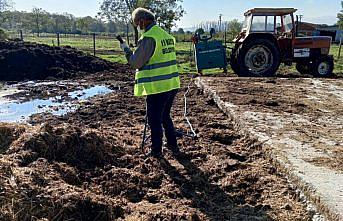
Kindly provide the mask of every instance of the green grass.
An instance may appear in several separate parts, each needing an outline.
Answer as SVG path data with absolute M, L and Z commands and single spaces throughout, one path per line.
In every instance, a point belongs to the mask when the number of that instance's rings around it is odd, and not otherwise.
M 105 38 L 97 37 L 96 42 L 96 55 L 104 59 L 108 60 L 112 62 L 127 63 L 124 53 L 120 50 L 119 44 L 117 40 L 113 38 Z M 93 41 L 92 36 L 80 38 L 78 37 L 65 37 L 61 34 L 60 41 L 60 46 L 69 46 L 73 47 L 90 54 L 93 54 Z M 40 43 L 45 44 L 52 46 L 54 45 L 57 46 L 57 40 L 55 36 L 51 37 L 27 37 L 23 40 L 27 41 Z
M 61 36 L 60 41 L 60 45 L 63 46 L 70 46 L 86 51 L 92 51 L 93 49 L 93 40 L 91 36 L 89 37 L 80 38 L 68 37 L 66 38 Z M 106 38 L 98 38 L 96 41 L 96 50 L 100 51 L 105 50 L 113 50 L 120 51 L 119 44 L 117 40 L 112 38 L 104 39 Z M 56 37 L 27 37 L 23 40 L 27 41 L 40 43 L 44 44 L 53 45 L 57 46 L 57 41 Z
M 119 44 L 117 40 L 113 38 L 108 38 L 97 36 L 96 45 L 96 55 L 104 59 L 114 62 L 127 63 L 124 53 L 120 50 Z M 195 66 L 194 59 L 190 57 L 191 47 L 191 42 L 184 42 L 180 41 L 182 42 L 178 42 L 176 47 L 180 73 L 197 73 Z M 71 46 L 90 54 L 93 54 L 93 41 L 92 36 L 86 37 L 77 37 L 67 36 L 61 35 L 60 40 L 61 46 Z M 330 54 L 334 55 L 335 61 L 335 73 L 343 73 L 343 48 L 342 50 L 340 59 L 338 59 L 338 55 L 339 45 L 332 45 Z M 57 41 L 55 36 L 47 36 L 43 37 L 26 37 L 24 41 L 28 41 L 52 45 L 57 45 Z M 213 69 L 211 70 L 206 70 L 203 74 L 210 74 L 221 73 L 222 71 L 218 69 Z M 295 72 L 296 70 L 294 65 L 290 67 L 281 65 L 281 69 Z M 230 67 L 228 67 L 228 68 L 230 72 Z
M 334 56 L 335 60 L 335 68 L 334 72 L 337 73 L 341 73 L 342 75 L 343 71 L 343 46 L 341 50 L 341 55 L 340 59 L 338 59 L 339 47 L 338 45 L 332 45 L 330 52 L 330 54 L 332 54 Z
M 125 54 L 121 54 L 107 55 L 103 55 L 99 54 L 101 55 L 96 55 L 103 59 L 113 62 L 115 62 L 125 64 L 127 63 L 127 61 L 124 55 Z

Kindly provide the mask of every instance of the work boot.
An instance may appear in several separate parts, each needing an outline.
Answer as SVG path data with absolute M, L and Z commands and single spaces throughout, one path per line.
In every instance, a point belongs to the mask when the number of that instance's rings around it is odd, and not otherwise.
M 158 158 L 162 158 L 162 156 L 163 156 L 161 151 L 150 150 L 146 155 L 148 157 Z
M 168 144 L 166 145 L 169 150 L 175 155 L 180 153 L 180 150 L 178 146 L 176 145 L 170 145 Z

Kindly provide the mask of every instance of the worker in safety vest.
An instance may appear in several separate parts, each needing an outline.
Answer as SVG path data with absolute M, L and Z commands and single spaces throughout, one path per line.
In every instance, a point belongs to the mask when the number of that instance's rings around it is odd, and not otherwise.
M 127 59 L 131 67 L 137 70 L 135 76 L 134 96 L 146 96 L 147 113 L 148 123 L 151 129 L 151 137 L 152 141 L 151 148 L 149 155 L 153 157 L 162 157 L 162 151 L 163 125 L 167 142 L 167 146 L 174 154 L 179 153 L 174 126 L 173 122 L 170 115 L 173 101 L 180 87 L 180 82 L 176 59 L 175 44 L 175 38 L 159 27 L 156 23 L 154 14 L 149 10 L 142 8 L 138 8 L 132 12 L 133 23 L 138 29 L 142 36 L 139 40 L 137 48 L 133 53 L 125 42 L 121 44 L 121 48 L 126 54 Z

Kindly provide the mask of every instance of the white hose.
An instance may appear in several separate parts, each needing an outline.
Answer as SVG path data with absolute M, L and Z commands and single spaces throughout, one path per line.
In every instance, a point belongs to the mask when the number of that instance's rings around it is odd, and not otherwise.
M 187 96 L 190 90 L 190 87 L 193 82 L 193 74 L 191 78 L 191 79 L 187 87 L 187 90 L 184 95 L 184 117 L 187 122 L 187 124 L 188 124 L 193 135 L 193 137 L 197 137 L 197 135 L 192 126 L 192 124 L 191 124 L 187 115 Z

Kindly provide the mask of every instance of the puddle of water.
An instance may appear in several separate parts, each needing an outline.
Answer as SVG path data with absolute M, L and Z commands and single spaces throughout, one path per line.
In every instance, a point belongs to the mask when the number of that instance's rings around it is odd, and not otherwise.
M 103 94 L 107 94 L 111 92 L 112 92 L 112 90 L 105 86 L 96 86 L 87 89 L 76 91 L 68 93 L 68 96 L 75 99 L 76 98 L 80 100 L 85 100 L 97 95 Z
M 113 91 L 105 86 L 96 86 L 90 88 L 76 91 L 68 93 L 68 97 L 75 100 L 74 102 L 68 101 L 61 101 L 61 96 L 58 96 L 47 99 L 36 99 L 26 102 L 9 101 L 0 103 L 0 122 L 22 122 L 27 120 L 31 115 L 46 112 L 59 116 L 63 115 L 74 110 L 79 106 L 79 102 L 75 101 L 77 99 L 78 101 L 85 100 L 98 95 L 108 94 Z

